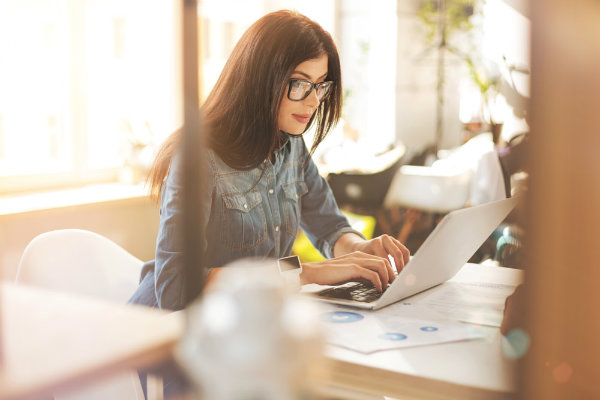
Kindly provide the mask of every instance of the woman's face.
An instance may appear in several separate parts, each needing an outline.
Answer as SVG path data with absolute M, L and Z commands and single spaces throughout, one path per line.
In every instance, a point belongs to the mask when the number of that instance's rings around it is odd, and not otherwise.
M 278 122 L 278 129 L 293 135 L 301 135 L 306 129 L 307 125 L 320 102 L 317 97 L 316 91 L 314 88 L 305 99 L 298 101 L 292 101 L 287 97 L 287 88 L 279 107 Z M 291 74 L 291 78 L 301 79 L 309 81 L 316 84 L 323 82 L 328 74 L 328 56 L 325 54 L 319 58 L 307 60 L 299 64 Z

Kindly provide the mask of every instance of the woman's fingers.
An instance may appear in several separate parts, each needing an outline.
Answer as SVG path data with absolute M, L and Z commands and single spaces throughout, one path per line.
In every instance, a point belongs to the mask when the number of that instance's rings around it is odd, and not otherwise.
M 377 256 L 388 260 L 388 255 L 391 255 L 396 265 L 397 270 L 399 273 L 409 261 L 410 257 L 410 252 L 402 243 L 390 235 L 385 234 L 368 241 L 365 241 L 357 247 L 362 252 Z M 390 267 L 389 271 L 393 272 L 390 263 L 389 267 Z M 396 275 L 392 273 L 392 277 Z M 393 278 L 389 280 L 393 282 Z
M 361 267 L 377 272 L 380 276 L 381 282 L 385 283 L 384 287 L 387 287 L 387 284 L 395 279 L 395 275 L 390 262 L 386 254 L 386 258 L 360 252 L 350 253 L 356 257 L 356 260 Z
M 393 257 L 396 267 L 398 274 L 408 262 L 410 258 L 410 252 L 401 242 L 394 238 L 388 235 L 382 235 L 381 238 L 386 251 L 389 254 Z
M 403 257 L 404 263 L 405 266 L 410 260 L 410 251 L 405 245 L 395 238 L 391 237 L 401 251 Z
M 360 278 L 368 280 L 372 283 L 378 291 L 383 292 L 383 286 L 382 282 L 387 282 L 382 280 L 379 274 L 376 272 L 367 268 L 357 265 L 353 267 L 354 275 L 353 279 L 360 279 Z
M 394 276 L 389 259 L 376 256 L 360 252 L 355 252 L 346 255 L 331 259 L 313 263 L 305 263 L 303 266 L 305 283 L 334 284 L 340 283 L 351 280 L 361 279 L 366 279 L 372 282 L 379 291 L 383 290 Z
M 396 278 L 388 254 L 393 258 L 399 273 L 408 262 L 410 254 L 407 248 L 396 239 L 388 235 L 383 235 L 379 237 L 366 242 L 360 246 L 361 250 L 328 260 L 305 264 L 305 273 L 303 272 L 302 279 L 307 282 L 326 284 L 336 284 L 351 280 L 365 279 L 373 283 L 376 288 L 381 291 L 387 287 Z

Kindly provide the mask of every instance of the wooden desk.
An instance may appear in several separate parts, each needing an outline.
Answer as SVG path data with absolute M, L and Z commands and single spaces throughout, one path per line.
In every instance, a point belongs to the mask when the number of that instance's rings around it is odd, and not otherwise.
M 0 285 L 3 313 L 5 368 L 0 373 L 0 400 L 33 397 L 69 385 L 77 385 L 120 370 L 149 366 L 170 357 L 183 328 L 183 313 L 166 314 L 156 310 L 132 306 L 122 306 L 91 299 L 9 284 Z M 332 346 L 328 348 L 327 355 L 332 367 L 327 380 L 333 387 L 376 396 L 384 395 L 406 399 L 508 399 L 515 388 L 514 361 L 503 357 L 499 329 L 489 327 L 486 339 L 480 339 L 364 354 Z M 522 271 L 510 269 L 467 264 L 454 279 L 460 281 L 482 281 L 512 285 L 522 282 Z M 356 392 L 352 398 L 366 398 Z
M 333 385 L 373 395 L 383 395 L 405 399 L 461 399 L 506 399 L 511 397 L 516 389 L 515 365 L 516 361 L 508 359 L 503 355 L 501 344 L 502 338 L 498 328 L 485 328 L 487 335 L 485 339 L 481 339 L 449 343 L 364 354 L 333 346 L 329 347 L 327 354 L 332 363 L 331 380 Z M 513 269 L 472 264 L 467 264 L 453 280 L 461 282 L 488 282 L 509 285 L 517 285 L 523 281 L 523 271 Z
M 170 357 L 183 327 L 181 316 L 137 306 L 120 305 L 91 298 L 55 292 L 28 286 L 5 283 L 0 285 L 0 303 L 2 307 L 2 333 L 4 358 L 0 373 L 0 399 L 16 399 L 37 397 L 50 394 L 54 390 L 77 386 L 123 370 L 149 366 Z

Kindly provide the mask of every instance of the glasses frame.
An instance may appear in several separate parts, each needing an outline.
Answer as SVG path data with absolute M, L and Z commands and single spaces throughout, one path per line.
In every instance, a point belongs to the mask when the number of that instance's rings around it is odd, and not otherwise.
M 291 78 L 288 88 L 287 95 L 288 99 L 295 102 L 302 101 L 306 99 L 312 92 L 314 89 L 317 96 L 318 100 L 321 101 L 328 95 L 331 93 L 331 88 L 335 82 L 331 81 L 326 81 L 316 84 L 310 81 L 304 79 L 296 78 Z M 298 99 L 292 99 L 290 96 L 292 85 L 296 82 L 305 82 L 311 85 L 310 91 L 309 89 L 302 98 Z M 325 94 L 319 97 L 318 93 L 320 88 L 325 86 L 329 88 Z

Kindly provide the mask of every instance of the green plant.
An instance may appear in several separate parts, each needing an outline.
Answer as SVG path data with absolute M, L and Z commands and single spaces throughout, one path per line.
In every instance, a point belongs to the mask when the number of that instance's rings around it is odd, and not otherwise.
M 425 28 L 425 40 L 432 45 L 425 52 L 433 48 L 437 49 L 438 56 L 437 61 L 437 102 L 435 142 L 431 149 L 436 153 L 443 136 L 443 116 L 445 73 L 445 53 L 456 53 L 454 47 L 450 45 L 450 39 L 458 32 L 466 33 L 473 29 L 473 16 L 479 13 L 479 5 L 485 0 L 421 0 L 417 15 L 423 23 Z
M 485 66 L 481 58 L 476 59 L 468 54 L 462 54 L 464 60 L 468 68 L 470 76 L 472 80 L 479 90 L 481 97 L 481 115 L 483 119 L 487 115 L 488 122 L 491 126 L 495 126 L 497 123 L 494 119 L 493 113 L 491 109 L 491 103 L 494 97 L 499 93 L 502 80 L 500 74 Z
M 417 12 L 417 16 L 422 20 L 426 27 L 426 38 L 428 42 L 432 42 L 441 35 L 440 28 L 443 27 L 447 34 L 456 31 L 467 31 L 473 28 L 471 18 L 474 14 L 476 9 L 476 4 L 481 0 L 422 0 L 419 10 Z

